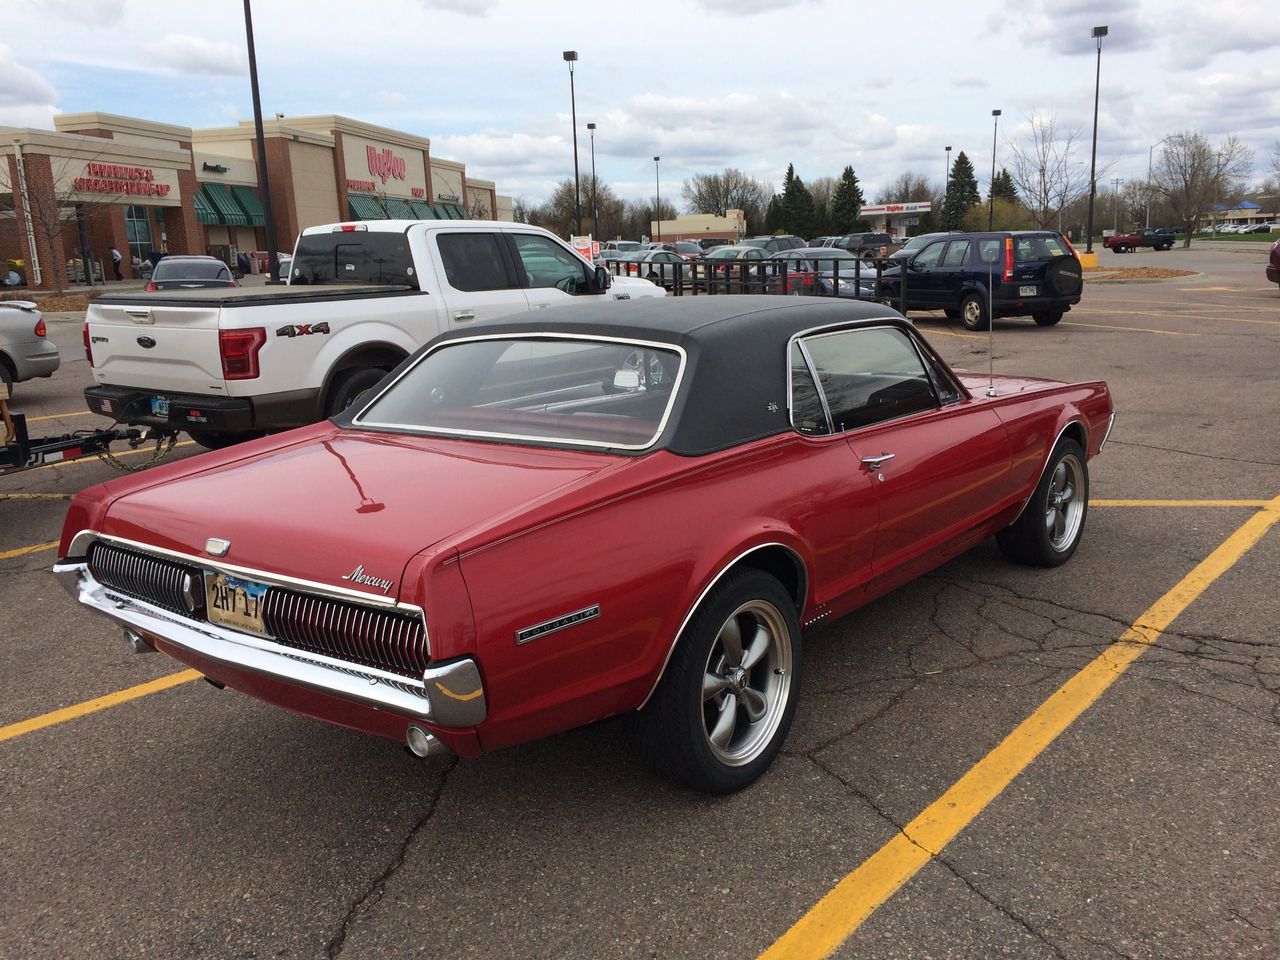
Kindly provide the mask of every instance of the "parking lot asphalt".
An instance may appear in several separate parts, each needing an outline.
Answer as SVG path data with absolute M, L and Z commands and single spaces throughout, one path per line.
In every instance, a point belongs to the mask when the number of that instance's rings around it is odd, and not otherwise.
M 77 607 L 48 574 L 68 496 L 115 473 L 91 460 L 0 478 L 0 816 L 6 863 L 0 874 L 0 956 L 25 957 L 818 957 L 1274 957 L 1280 938 L 1280 834 L 1273 811 L 1280 774 L 1280 599 L 1275 588 L 1280 562 L 1280 292 L 1262 278 L 1265 253 L 1196 245 L 1190 250 L 1100 256 L 1104 267 L 1169 266 L 1194 272 L 1173 281 L 1086 284 L 1084 302 L 1053 329 L 1014 319 L 995 322 L 994 370 L 1110 383 L 1119 415 L 1110 442 L 1091 466 L 1091 506 L 1083 542 L 1072 562 L 1051 572 L 1012 566 L 988 543 L 846 619 L 806 633 L 807 679 L 785 754 L 755 786 L 730 798 L 706 798 L 658 781 L 631 752 L 624 723 L 613 721 L 469 761 L 416 761 L 397 745 L 303 719 L 198 681 L 161 656 L 128 655 L 115 629 Z M 79 392 L 89 380 L 76 317 L 49 320 L 65 364 L 53 380 L 17 385 L 16 405 L 43 434 L 106 424 L 84 412 Z M 985 371 L 989 341 L 933 314 L 912 317 L 954 367 Z M 49 714 L 88 703 L 71 719 Z M 189 444 L 169 456 L 199 455 Z

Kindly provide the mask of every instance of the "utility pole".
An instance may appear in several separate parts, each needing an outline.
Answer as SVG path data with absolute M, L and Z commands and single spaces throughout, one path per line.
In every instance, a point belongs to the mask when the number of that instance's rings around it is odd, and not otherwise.
M 1113 212 L 1114 218 L 1113 227 L 1113 231 L 1118 232 L 1118 217 L 1119 195 L 1119 186 L 1122 180 L 1118 178 L 1112 178 L 1113 188 Z
M 265 237 L 268 250 L 269 281 L 274 282 L 279 280 L 279 267 L 274 219 L 272 210 L 259 90 L 253 34 L 250 0 L 244 0 L 244 10 L 248 56 L 253 106 L 257 154 L 258 181 L 261 187 L 264 212 Z

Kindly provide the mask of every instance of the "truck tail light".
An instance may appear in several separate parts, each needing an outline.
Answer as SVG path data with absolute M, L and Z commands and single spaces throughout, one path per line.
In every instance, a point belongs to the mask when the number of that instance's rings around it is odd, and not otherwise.
M 1004 261 L 1003 280 L 1010 283 L 1014 278 L 1014 243 L 1012 237 L 1006 237 L 1004 247 Z
M 83 342 L 86 358 L 91 368 L 94 366 L 94 361 L 91 348 L 91 342 L 88 322 L 86 321 L 83 327 Z
M 223 375 L 225 380 L 244 380 L 257 378 L 260 374 L 258 355 L 266 340 L 266 329 L 261 327 L 238 330 L 224 330 L 219 332 L 219 345 Z
M 154 281 L 148 281 L 145 287 L 145 291 L 150 292 L 155 292 L 159 289 Z
M 45 338 L 47 335 L 47 326 L 42 316 L 37 322 L 34 328 L 34 333 L 37 338 Z

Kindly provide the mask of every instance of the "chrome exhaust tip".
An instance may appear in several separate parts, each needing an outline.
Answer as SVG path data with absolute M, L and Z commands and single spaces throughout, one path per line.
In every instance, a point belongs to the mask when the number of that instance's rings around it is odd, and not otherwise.
M 448 755 L 450 751 L 439 739 L 423 728 L 415 724 L 410 724 L 407 729 L 406 736 L 406 747 L 410 753 L 420 758 L 425 758 Z
M 125 641 L 131 653 L 146 653 L 155 652 L 156 649 L 150 640 L 135 632 L 126 628 L 124 632 Z

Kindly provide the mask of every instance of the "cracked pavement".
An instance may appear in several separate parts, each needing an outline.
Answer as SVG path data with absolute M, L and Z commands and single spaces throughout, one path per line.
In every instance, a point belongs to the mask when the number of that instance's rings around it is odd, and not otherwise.
M 632 753 L 625 724 L 614 720 L 470 761 L 417 761 L 395 745 L 301 718 L 197 681 L 1 744 L 0 825 L 7 842 L 0 882 L 0 956 L 253 958 L 512 957 L 736 957 L 759 954 L 837 882 L 880 848 L 1252 514 L 1251 507 L 1092 507 L 1077 557 L 1056 571 L 1012 567 L 989 542 L 843 620 L 808 630 L 803 698 L 783 754 L 759 784 L 735 797 L 705 798 L 655 779 Z M 1280 836 L 1274 811 L 1280 768 L 1279 528 L 1274 528 L 1196 601 L 1124 675 L 835 953 L 838 958 L 1271 958 L 1280 940 Z M 1164 283 L 1087 288 L 1085 303 L 1053 329 L 997 323 L 997 370 L 1110 381 L 1120 413 L 1111 443 L 1091 467 L 1093 498 L 1265 500 L 1280 494 L 1280 388 L 1273 372 L 1280 340 L 1280 300 L 1249 256 L 1192 250 L 1127 257 L 1187 265 L 1202 276 Z M 113 629 L 73 605 L 47 574 L 52 550 L 0 562 L 0 725 L 140 683 L 178 669 L 161 656 L 128 656 Z M 57 538 L 66 501 L 0 499 L 0 552 Z M 0 493 L 70 492 L 114 474 L 98 463 L 0 478 Z M 78 410 L 83 363 L 51 381 L 19 387 L 24 411 L 34 417 Z M 955 366 L 986 369 L 985 344 L 953 335 L 959 328 L 919 315 L 920 328 Z M 81 350 L 78 323 L 50 323 L 66 358 Z M 1161 326 L 1182 336 L 1141 333 Z

